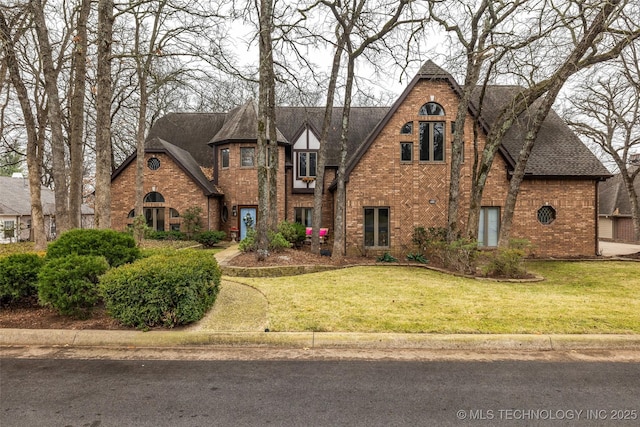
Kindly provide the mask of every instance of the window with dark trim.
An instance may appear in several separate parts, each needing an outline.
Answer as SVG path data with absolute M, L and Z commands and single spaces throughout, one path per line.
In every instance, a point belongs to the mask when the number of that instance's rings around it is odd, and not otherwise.
M 220 150 L 221 168 L 228 168 L 230 163 L 229 156 L 229 148 L 224 148 Z
M 420 161 L 432 161 L 436 162 L 440 161 L 444 161 L 444 122 L 420 122 L 420 133 L 419 137 L 420 141 Z
M 364 246 L 368 248 L 389 248 L 390 217 L 390 208 L 386 207 L 368 207 L 364 209 Z
M 144 203 L 161 203 L 165 202 L 165 200 L 162 194 L 158 192 L 153 191 L 146 194 L 144 198 Z
M 418 114 L 422 116 L 444 116 L 445 114 L 443 107 L 439 104 L 435 102 L 428 102 L 421 107 Z
M 317 152 L 313 151 L 304 151 L 302 152 L 298 152 L 298 175 L 300 178 L 309 177 L 316 177 L 317 159 Z
M 400 145 L 401 157 L 401 161 L 404 162 L 411 162 L 413 159 L 413 143 L 411 142 L 401 142 Z
M 482 207 L 480 211 L 479 227 L 478 232 L 478 245 L 481 247 L 497 247 L 498 243 L 500 224 L 500 207 Z
M 539 222 L 544 225 L 549 225 L 555 221 L 556 217 L 556 210 L 551 206 L 545 205 L 538 209 L 537 213 L 537 217 Z
M 147 165 L 150 170 L 154 170 L 154 171 L 159 169 L 161 164 L 159 159 L 155 157 L 153 157 L 149 159 L 148 158 Z
M 406 122 L 401 129 L 400 133 L 404 135 L 409 135 L 413 133 L 413 122 Z
M 255 163 L 254 164 L 255 154 L 255 148 L 253 147 L 242 147 L 240 148 L 241 152 L 241 167 L 253 167 Z
M 306 227 L 312 227 L 313 212 L 313 208 L 305 207 L 296 207 L 295 210 L 295 222 L 302 224 Z

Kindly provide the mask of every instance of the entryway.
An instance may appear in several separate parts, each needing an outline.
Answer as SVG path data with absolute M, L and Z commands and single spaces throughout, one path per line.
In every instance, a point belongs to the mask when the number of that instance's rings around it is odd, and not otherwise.
M 256 224 L 257 212 L 257 207 L 253 206 L 246 206 L 244 207 L 240 207 L 240 215 L 239 219 L 240 227 L 239 225 L 240 233 L 240 240 L 244 239 L 249 229 L 255 228 Z

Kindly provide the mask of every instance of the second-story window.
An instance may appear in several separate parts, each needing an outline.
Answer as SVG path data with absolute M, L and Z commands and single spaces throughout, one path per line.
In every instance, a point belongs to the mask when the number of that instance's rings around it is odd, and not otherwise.
M 229 166 L 229 148 L 224 148 L 220 150 L 221 166 L 221 168 L 228 168 Z
M 255 149 L 254 147 L 243 147 L 239 150 L 241 150 L 241 166 L 244 167 L 254 167 Z
M 298 174 L 300 178 L 309 177 L 316 177 L 317 152 L 307 151 L 309 152 L 298 152 Z

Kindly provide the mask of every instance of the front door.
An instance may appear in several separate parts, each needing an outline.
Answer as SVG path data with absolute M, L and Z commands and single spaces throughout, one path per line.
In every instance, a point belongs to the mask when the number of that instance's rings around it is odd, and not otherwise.
M 244 239 L 248 230 L 250 229 L 254 229 L 256 225 L 257 211 L 257 207 L 240 207 L 240 240 Z

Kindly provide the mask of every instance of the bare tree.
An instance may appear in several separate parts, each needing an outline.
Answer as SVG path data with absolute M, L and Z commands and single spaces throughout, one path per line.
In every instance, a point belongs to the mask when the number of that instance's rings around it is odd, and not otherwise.
M 46 246 L 46 236 L 44 226 L 44 218 L 41 200 L 41 170 L 43 151 L 43 145 L 37 131 L 38 126 L 33 111 L 27 88 L 21 76 L 19 64 L 16 55 L 15 42 L 14 38 L 20 37 L 20 32 L 25 30 L 19 30 L 17 34 L 12 34 L 10 28 L 26 29 L 25 20 L 25 10 L 19 12 L 8 22 L 3 11 L 0 7 L 0 41 L 3 47 L 4 55 L 4 62 L 8 70 L 11 82 L 17 94 L 24 118 L 27 141 L 27 148 L 26 152 L 31 200 L 32 232 L 36 250 L 44 250 Z
M 43 76 L 47 95 L 49 116 L 49 124 L 51 132 L 52 161 L 53 167 L 52 172 L 54 181 L 56 229 L 59 234 L 70 228 L 68 198 L 68 175 L 65 148 L 65 139 L 63 131 L 63 116 L 57 81 L 60 69 L 55 67 L 53 57 L 53 50 L 50 43 L 47 23 L 45 18 L 44 3 L 37 0 L 29 0 L 30 11 L 33 15 L 38 42 L 38 49 L 43 68 Z
M 614 67 L 610 67 L 606 75 L 598 72 L 589 75 L 567 101 L 572 105 L 567 114 L 568 123 L 578 135 L 602 149 L 615 163 L 630 201 L 631 213 L 633 221 L 635 240 L 640 241 L 640 195 L 636 191 L 635 182 L 640 179 L 640 164 L 632 162 L 640 152 L 640 58 L 638 50 L 640 46 L 637 42 L 623 54 Z

